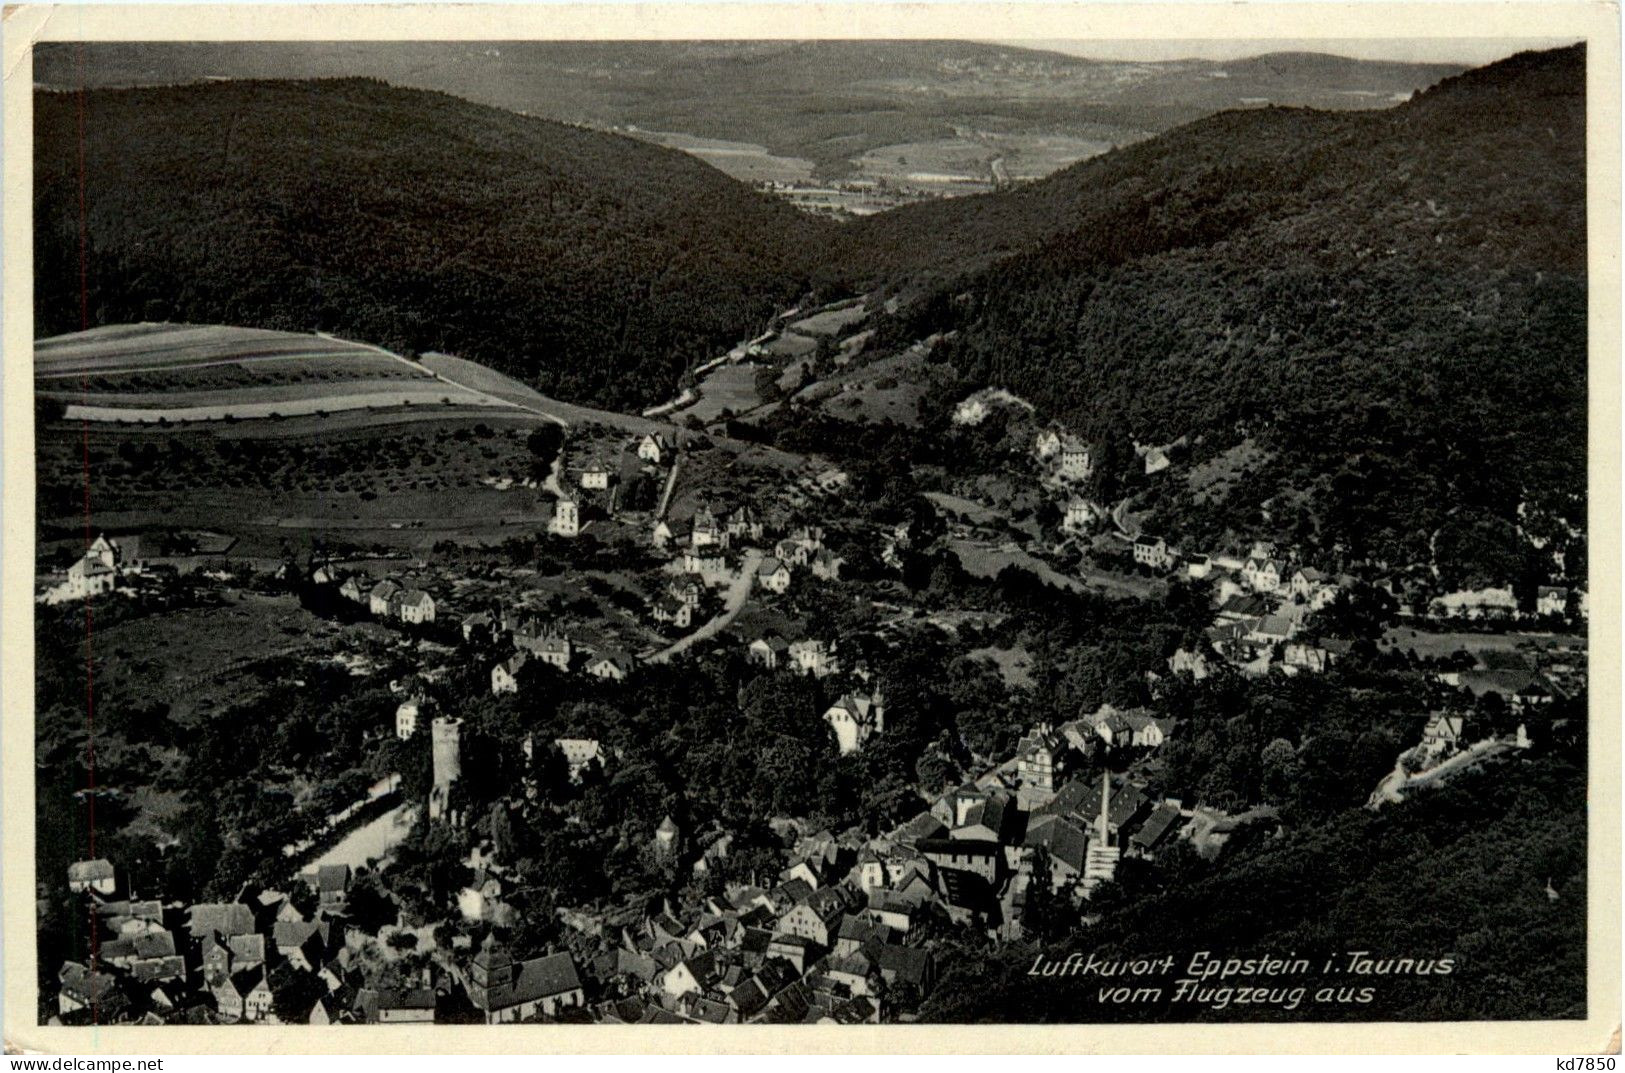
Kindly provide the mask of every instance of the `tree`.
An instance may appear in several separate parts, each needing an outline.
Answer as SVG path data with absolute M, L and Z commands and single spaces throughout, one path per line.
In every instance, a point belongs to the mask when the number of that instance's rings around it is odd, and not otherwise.
M 527 447 L 532 457 L 532 474 L 539 480 L 545 477 L 550 471 L 564 443 L 564 432 L 560 426 L 551 422 L 546 422 L 537 426 L 529 435 L 526 441 Z
M 1271 802 L 1283 802 L 1291 796 L 1297 771 L 1296 751 L 1291 742 L 1283 738 L 1274 738 L 1263 748 L 1260 760 L 1262 768 L 1262 792 L 1265 799 Z

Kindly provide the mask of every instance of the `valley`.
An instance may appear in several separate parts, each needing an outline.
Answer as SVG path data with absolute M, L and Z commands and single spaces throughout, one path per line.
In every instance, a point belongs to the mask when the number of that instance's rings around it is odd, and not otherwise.
M 808 1024 L 1506 1020 L 1585 1013 L 1590 614 L 1584 48 L 1522 53 L 1473 71 L 1297 55 L 1227 63 L 1112 64 L 969 43 L 719 43 L 110 48 L 94 90 L 35 94 L 36 767 L 41 1021 L 238 1024 L 381 1023 Z M 1318 950 L 1339 947 L 1461 962 L 1447 990 L 1421 978 L 1389 981 L 1360 1009 L 1088 1004 L 1027 970 L 1041 960 Z M 530 990 L 489 986 L 488 972 L 515 964 Z M 145 957 L 133 934 L 167 935 L 170 953 Z

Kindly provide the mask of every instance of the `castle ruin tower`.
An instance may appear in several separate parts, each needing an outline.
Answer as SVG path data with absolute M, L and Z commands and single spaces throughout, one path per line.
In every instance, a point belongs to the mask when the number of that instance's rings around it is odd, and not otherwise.
M 456 822 L 449 806 L 449 797 L 452 786 L 460 779 L 460 740 L 461 720 L 445 716 L 434 719 L 432 726 L 433 784 L 429 800 L 429 816 L 431 820 L 444 818 L 449 822 Z

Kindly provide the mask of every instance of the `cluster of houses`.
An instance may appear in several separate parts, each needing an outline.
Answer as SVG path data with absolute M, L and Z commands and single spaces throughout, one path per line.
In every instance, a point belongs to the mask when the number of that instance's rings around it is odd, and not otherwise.
M 301 875 L 314 898 L 298 899 L 276 890 L 242 891 L 236 900 L 188 905 L 120 897 L 113 864 L 100 860 L 74 863 L 68 871 L 70 891 L 85 898 L 98 935 L 89 961 L 67 961 L 57 970 L 57 1019 L 66 1023 L 145 1023 L 399 1024 L 431 1022 L 455 1010 L 458 1021 L 480 1016 L 489 1023 L 537 1019 L 584 1005 L 586 996 L 573 959 L 563 952 L 516 960 L 489 934 L 475 956 L 434 962 L 409 974 L 387 972 L 367 949 L 375 940 L 348 923 L 346 903 L 353 877 L 347 865 L 318 866 Z
M 612 513 L 615 509 L 618 493 L 638 471 L 672 464 L 676 456 L 676 445 L 658 430 L 636 438 L 622 446 L 617 463 L 614 467 L 597 458 L 589 459 L 575 474 L 576 494 L 561 492 L 555 499 L 546 527 L 548 534 L 573 539 L 582 532 L 586 524 L 583 512 L 588 503 L 597 503 Z
M 1143 533 L 1133 540 L 1134 560 L 1159 571 L 1180 567 L 1187 577 L 1212 581 L 1216 606 L 1215 619 L 1206 636 L 1212 652 L 1251 673 L 1260 673 L 1275 662 L 1289 672 L 1324 672 L 1348 647 L 1334 640 L 1312 645 L 1297 639 L 1310 615 L 1330 605 L 1352 580 L 1331 576 L 1311 566 L 1289 564 L 1269 542 L 1256 542 L 1247 558 L 1219 555 L 1181 556 L 1161 538 Z M 1185 670 L 1200 678 L 1208 674 L 1207 652 L 1179 652 L 1170 666 L 1176 673 Z
M 364 608 L 376 618 L 416 625 L 434 623 L 436 616 L 436 601 L 426 590 L 405 585 L 394 577 L 375 582 L 365 575 L 356 574 L 346 577 L 339 584 L 340 596 Z M 324 564 L 315 567 L 310 578 L 316 584 L 329 584 L 337 580 L 336 572 L 332 566 Z
M 1564 586 L 1541 586 L 1537 588 L 1533 611 L 1525 615 L 1510 586 L 1491 587 L 1469 590 L 1460 590 L 1440 595 L 1429 602 L 1429 612 L 1433 617 L 1474 621 L 1507 621 L 1524 618 L 1572 621 L 1585 619 L 1588 615 L 1588 597 L 1586 592 Z
M 629 654 L 614 648 L 579 644 L 563 633 L 539 624 L 532 618 L 509 612 L 497 614 L 479 612 L 464 619 L 463 626 L 466 639 L 481 634 L 496 642 L 506 641 L 512 645 L 512 655 L 494 665 L 490 672 L 491 692 L 498 695 L 518 693 L 521 687 L 520 672 L 531 662 L 550 667 L 561 673 L 581 672 L 600 680 L 623 681 L 633 670 L 635 659 Z
M 138 538 L 130 537 L 114 540 L 101 533 L 69 568 L 63 581 L 47 587 L 39 597 L 40 603 L 51 604 L 82 600 L 114 591 L 127 583 L 130 578 L 142 575 L 145 569 Z

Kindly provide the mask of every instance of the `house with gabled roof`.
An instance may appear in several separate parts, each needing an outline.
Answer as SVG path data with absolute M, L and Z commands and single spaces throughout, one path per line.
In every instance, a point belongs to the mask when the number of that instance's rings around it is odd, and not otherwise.
M 110 895 L 116 891 L 116 872 L 112 863 L 106 858 L 73 862 L 69 865 L 67 871 L 69 891 L 76 894 L 91 891 L 99 894 Z
M 1166 803 L 1158 803 L 1140 828 L 1130 839 L 1130 847 L 1142 856 L 1150 856 L 1163 846 L 1178 830 L 1182 822 L 1182 815 L 1179 809 Z
M 120 1004 L 116 977 L 108 973 L 91 971 L 84 963 L 67 960 L 58 970 L 58 1012 L 65 1015 L 83 1009 L 92 1009 L 102 1015 L 114 1013 L 115 1004 Z
M 769 669 L 775 669 L 788 660 L 789 643 L 781 636 L 771 633 L 751 641 L 747 647 L 747 662 Z
M 884 732 L 884 697 L 879 689 L 868 695 L 855 693 L 845 694 L 823 713 L 823 718 L 835 735 L 839 752 L 844 755 L 859 751 L 872 736 Z
M 630 657 L 620 652 L 611 651 L 601 653 L 586 664 L 586 673 L 600 679 L 622 681 L 631 673 L 632 661 Z
M 494 695 L 518 693 L 518 675 L 529 659 L 528 653 L 520 651 L 505 661 L 500 662 L 493 667 L 491 673 L 491 690 Z
M 399 607 L 399 614 L 402 621 L 409 624 L 420 624 L 431 623 L 435 620 L 436 608 L 435 601 L 428 592 L 418 589 L 412 589 L 401 592 Z
M 189 907 L 187 925 L 191 938 L 200 940 L 209 936 L 229 937 L 233 935 L 253 934 L 256 930 L 256 924 L 252 910 L 247 904 L 240 902 L 224 903 L 200 903 Z
M 385 579 L 373 586 L 368 595 L 369 609 L 374 616 L 385 617 L 390 615 L 393 603 L 403 590 L 399 582 L 392 579 Z
M 1080 881 L 1084 873 L 1089 839 L 1087 832 L 1071 819 L 1052 814 L 1033 816 L 1026 830 L 1024 846 L 1029 851 L 1041 847 L 1048 853 L 1052 888 L 1059 890 L 1072 886 Z M 1022 866 L 1030 868 L 1029 855 Z
M 692 621 L 693 607 L 688 603 L 675 599 L 667 594 L 656 599 L 650 608 L 651 617 L 656 622 L 680 630 L 688 628 Z
M 670 445 L 664 434 L 659 432 L 653 432 L 645 435 L 637 441 L 636 453 L 638 458 L 646 462 L 657 465 L 661 463 L 666 453 L 670 449 Z
M 777 557 L 767 557 L 757 566 L 756 582 L 762 588 L 768 591 L 781 594 L 787 591 L 791 584 L 792 572 L 786 563 Z
M 1462 746 L 1465 723 L 1465 717 L 1444 712 L 1433 713 L 1424 730 L 1421 745 L 1421 750 L 1431 758 L 1438 758 L 1453 752 Z

